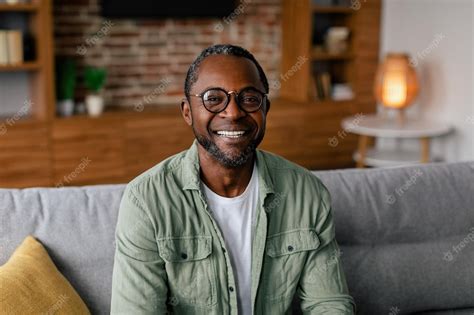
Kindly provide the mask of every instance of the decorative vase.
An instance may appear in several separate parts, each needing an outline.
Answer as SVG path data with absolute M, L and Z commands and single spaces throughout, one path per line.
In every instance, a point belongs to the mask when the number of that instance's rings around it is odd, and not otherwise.
M 104 107 L 104 100 L 102 95 L 98 94 L 91 94 L 87 95 L 85 100 L 87 111 L 90 116 L 95 117 L 99 116 L 102 114 Z
M 74 111 L 74 101 L 71 99 L 66 99 L 68 100 L 64 100 L 58 101 L 57 106 L 57 110 L 59 115 L 64 117 L 68 117 L 73 115 Z

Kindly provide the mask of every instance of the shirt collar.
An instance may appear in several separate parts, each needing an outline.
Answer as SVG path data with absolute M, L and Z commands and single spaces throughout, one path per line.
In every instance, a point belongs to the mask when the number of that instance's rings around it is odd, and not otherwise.
M 182 162 L 183 166 L 182 181 L 184 190 L 200 190 L 200 169 L 198 151 L 198 143 L 195 138 L 192 145 L 186 152 Z M 269 173 L 264 154 L 263 152 L 258 149 L 256 151 L 256 161 L 259 179 L 259 190 L 262 194 L 264 200 L 267 194 L 275 193 L 272 179 Z

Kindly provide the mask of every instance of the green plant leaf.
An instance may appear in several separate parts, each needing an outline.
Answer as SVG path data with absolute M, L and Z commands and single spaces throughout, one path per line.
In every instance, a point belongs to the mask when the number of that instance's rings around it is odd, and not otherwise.
M 86 67 L 84 75 L 85 85 L 87 89 L 95 92 L 99 92 L 103 87 L 105 84 L 107 74 L 105 69 L 101 68 Z

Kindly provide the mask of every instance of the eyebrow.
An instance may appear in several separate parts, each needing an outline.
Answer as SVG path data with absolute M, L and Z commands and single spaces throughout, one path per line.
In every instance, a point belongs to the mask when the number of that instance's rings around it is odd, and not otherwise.
M 224 90 L 228 92 L 228 90 L 222 87 L 218 86 L 208 86 L 204 88 L 200 93 L 202 93 L 210 89 L 218 88 Z M 260 91 L 265 94 L 267 94 L 263 91 L 262 91 L 258 88 L 252 85 L 247 85 L 240 89 L 235 92 L 239 92 L 245 89 L 250 88 L 257 89 L 255 90 Z M 233 91 L 232 89 L 231 91 Z

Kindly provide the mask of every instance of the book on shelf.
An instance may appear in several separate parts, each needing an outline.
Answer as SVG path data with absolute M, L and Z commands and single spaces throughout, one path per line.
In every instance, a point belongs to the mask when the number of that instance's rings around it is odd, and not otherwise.
M 324 96 L 325 99 L 331 98 L 331 78 L 329 73 L 325 72 L 320 75 Z
M 12 5 L 17 4 L 24 3 L 28 3 L 31 1 L 21 0 L 0 0 L 0 4 L 5 3 Z
M 331 76 L 328 72 L 325 72 L 321 73 L 317 73 L 313 76 L 312 80 L 313 90 L 311 93 L 313 97 L 319 100 L 323 100 L 331 98 L 331 92 L 332 88 L 331 83 Z
M 23 63 L 24 58 L 23 57 L 23 36 L 21 31 L 19 30 L 11 30 L 7 32 L 7 39 L 8 53 L 9 63 L 12 64 L 19 64 Z
M 7 36 L 7 31 L 5 30 L 0 30 L 0 65 L 7 65 L 9 61 L 8 55 Z
M 315 76 L 310 76 L 310 83 L 309 96 L 311 100 L 315 100 L 319 99 L 318 93 L 317 90 L 316 81 Z
M 20 64 L 24 62 L 23 43 L 23 35 L 21 30 L 0 30 L 0 65 L 6 65 L 13 64 L 11 65 Z

